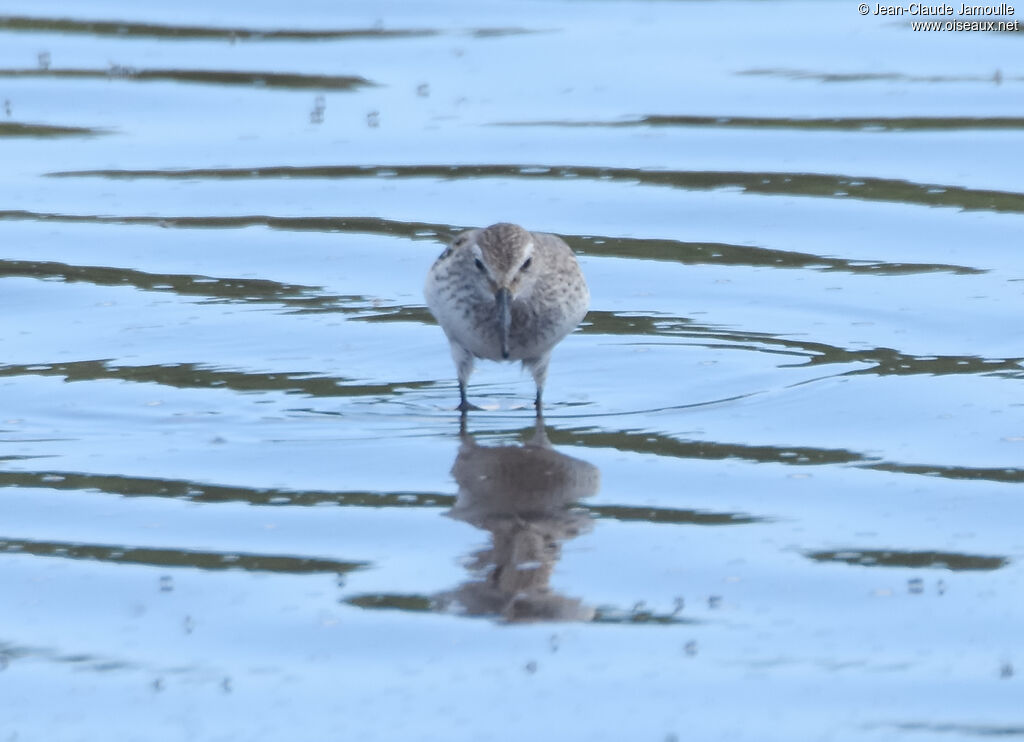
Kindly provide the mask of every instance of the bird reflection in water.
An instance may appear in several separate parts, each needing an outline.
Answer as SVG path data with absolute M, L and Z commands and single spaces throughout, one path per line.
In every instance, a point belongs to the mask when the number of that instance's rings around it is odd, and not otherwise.
M 550 586 L 551 575 L 561 555 L 562 544 L 590 530 L 593 520 L 587 511 L 572 506 L 575 501 L 598 492 L 600 472 L 593 464 L 559 453 L 551 447 L 542 417 L 538 416 L 532 437 L 524 445 L 481 446 L 467 431 L 464 415 L 460 432 L 461 444 L 452 471 L 459 489 L 455 504 L 446 514 L 490 533 L 490 546 L 471 555 L 467 565 L 475 577 L 458 588 L 437 597 L 439 607 L 469 615 L 494 615 L 510 622 L 592 620 L 596 611 L 579 599 L 558 594 Z

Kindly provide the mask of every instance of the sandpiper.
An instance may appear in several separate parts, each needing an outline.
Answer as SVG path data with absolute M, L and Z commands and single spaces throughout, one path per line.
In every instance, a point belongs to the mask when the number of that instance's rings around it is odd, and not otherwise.
M 521 361 L 536 381 L 536 408 L 541 411 L 542 395 L 552 348 L 580 323 L 588 310 L 589 292 L 575 255 L 566 243 L 555 235 L 529 232 L 515 224 L 499 223 L 486 228 L 465 231 L 454 238 L 429 271 L 425 287 L 426 303 L 448 337 L 459 380 L 461 412 L 476 408 L 467 402 L 466 387 L 476 359 Z

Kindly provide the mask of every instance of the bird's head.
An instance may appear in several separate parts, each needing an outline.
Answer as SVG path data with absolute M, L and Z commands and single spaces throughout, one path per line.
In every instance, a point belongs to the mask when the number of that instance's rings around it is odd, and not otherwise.
M 533 261 L 534 239 L 531 233 L 516 225 L 505 223 L 498 223 L 478 232 L 468 248 L 476 271 L 484 282 L 488 291 L 494 295 L 503 358 L 509 358 L 508 337 L 511 320 L 511 302 L 529 293 L 534 281 Z

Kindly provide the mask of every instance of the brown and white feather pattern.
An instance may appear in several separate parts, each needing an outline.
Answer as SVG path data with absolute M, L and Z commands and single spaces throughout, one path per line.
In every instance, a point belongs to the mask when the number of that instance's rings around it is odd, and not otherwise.
M 499 312 L 495 297 L 499 289 L 508 289 L 510 296 L 511 318 L 508 335 L 508 360 L 519 360 L 531 370 L 538 385 L 538 397 L 543 386 L 550 351 L 583 320 L 589 304 L 589 291 L 575 256 L 567 244 L 555 235 L 529 232 L 516 225 L 503 223 L 483 229 L 474 229 L 458 234 L 429 271 L 425 289 L 426 303 L 448 337 L 463 386 L 472 370 L 473 358 L 502 360 Z

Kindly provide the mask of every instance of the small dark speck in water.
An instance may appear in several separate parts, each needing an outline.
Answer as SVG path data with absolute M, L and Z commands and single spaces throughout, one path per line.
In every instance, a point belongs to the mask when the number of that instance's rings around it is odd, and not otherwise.
M 1000 668 L 1000 674 L 999 672 L 1001 678 L 1011 678 L 1014 674 L 1014 669 L 1012 663 L 1008 662 L 1003 662 Z
M 528 674 L 532 674 L 536 673 L 539 664 L 535 661 L 528 661 L 524 667 L 524 669 Z
M 428 83 L 422 83 L 417 86 L 416 90 L 416 94 L 420 97 L 429 97 L 430 93 L 430 88 Z
M 8 118 L 12 116 L 12 105 L 10 99 L 4 99 L 4 108 L 5 114 Z
M 920 578 L 913 578 L 908 581 L 908 592 L 912 594 L 922 594 L 924 591 L 924 581 Z
M 162 678 L 157 678 L 152 681 L 151 685 L 152 689 L 156 692 L 161 692 L 164 688 L 164 683 Z
M 221 685 L 223 692 L 227 693 L 231 693 L 233 689 L 232 685 L 232 681 L 229 676 L 223 678 Z
M 373 128 L 379 128 L 379 119 L 380 115 L 378 111 L 371 111 L 367 114 L 366 119 L 368 127 Z
M 552 653 L 557 652 L 560 645 L 559 638 L 557 634 L 552 634 L 549 639 L 549 646 Z
M 183 622 L 183 628 L 186 634 L 192 634 L 194 630 L 195 623 L 191 616 L 186 616 Z
M 691 657 L 696 656 L 698 649 L 697 642 L 694 640 L 692 640 L 687 642 L 684 646 L 684 652 L 687 656 Z
M 939 595 L 945 594 L 946 590 L 946 583 L 942 580 L 937 581 L 937 591 Z
M 672 614 L 673 616 L 677 615 L 683 611 L 685 603 L 683 597 L 676 597 L 674 601 Z
M 708 607 L 711 609 L 716 609 L 720 607 L 722 602 L 722 597 L 717 595 L 713 595 L 708 597 Z
M 323 124 L 326 105 L 325 98 L 322 94 L 315 97 L 313 107 L 310 113 L 310 124 Z
M 44 50 L 39 52 L 37 56 L 38 61 L 38 65 L 40 69 L 45 70 L 49 69 L 51 64 L 51 55 L 49 51 Z
M 173 582 L 173 578 L 169 575 L 162 575 L 159 580 L 159 588 L 161 592 L 169 592 L 173 591 L 174 587 Z

